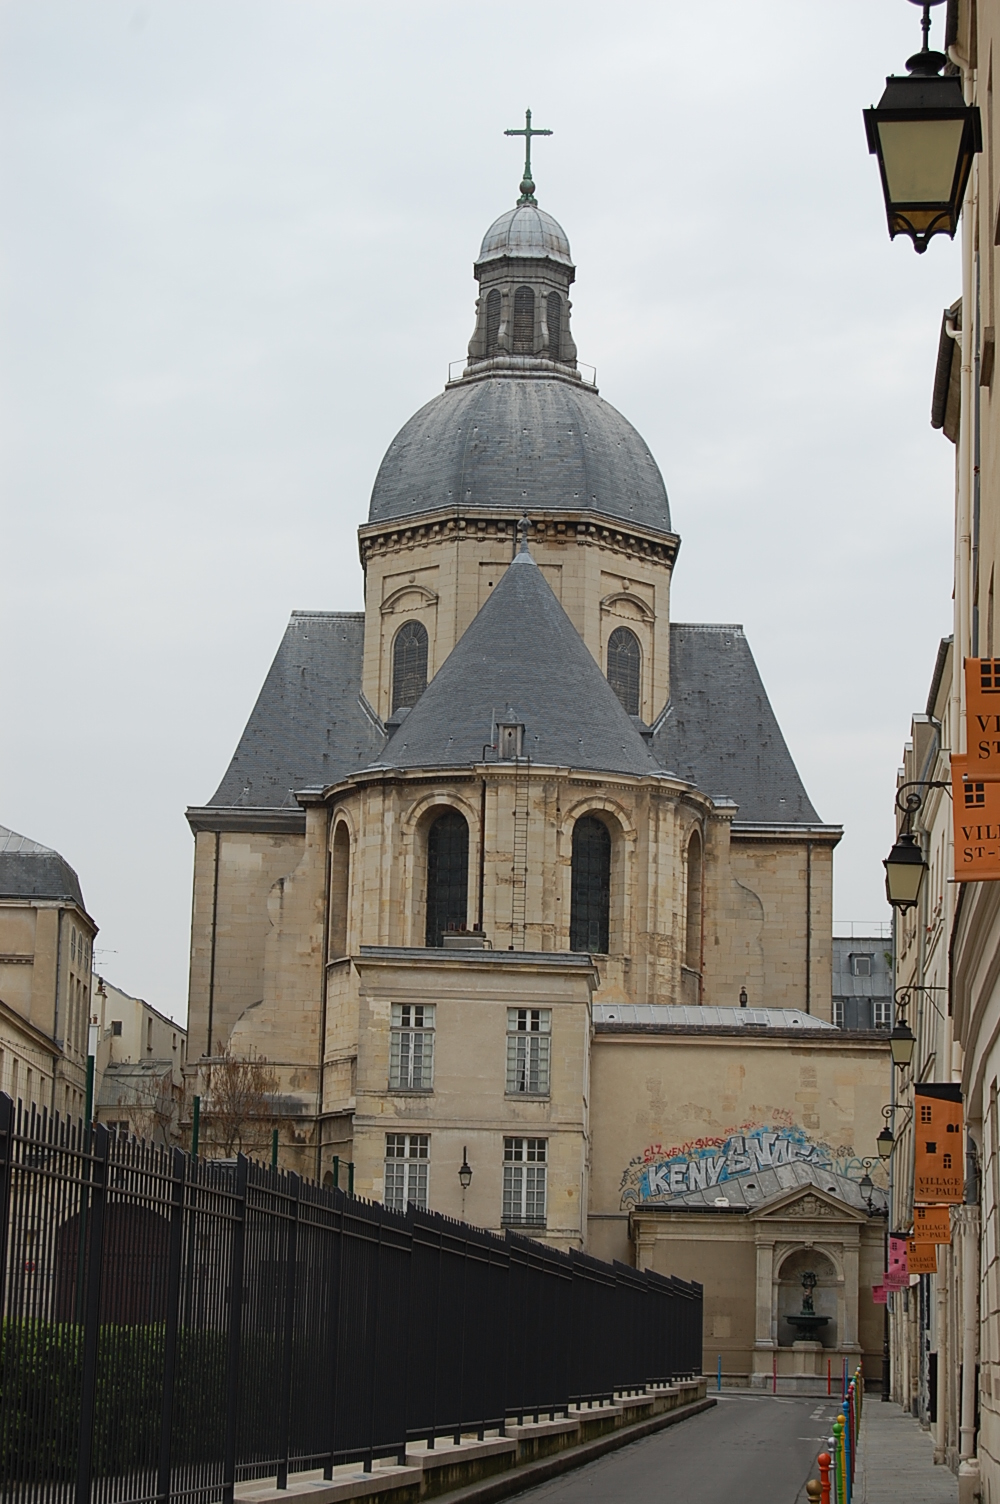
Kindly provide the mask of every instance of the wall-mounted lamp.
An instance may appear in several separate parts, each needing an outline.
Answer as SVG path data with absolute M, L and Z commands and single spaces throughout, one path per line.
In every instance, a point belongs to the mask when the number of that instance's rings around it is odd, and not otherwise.
M 473 1174 L 472 1169 L 467 1160 L 467 1149 L 463 1145 L 463 1160 L 458 1172 L 461 1188 L 464 1193 L 469 1187 Z
M 869 148 L 878 160 L 891 239 L 900 233 L 910 236 L 917 252 L 923 254 L 933 234 L 955 235 L 974 155 L 982 150 L 982 129 L 979 109 L 966 104 L 957 75 L 940 76 L 948 60 L 944 53 L 929 50 L 930 9 L 943 0 L 911 0 L 923 6 L 921 50 L 905 62 L 909 77 L 890 75 L 878 107 L 863 111 Z
M 919 788 L 951 788 L 950 783 L 938 780 L 922 780 L 902 784 L 896 792 L 896 806 L 904 815 L 902 827 L 888 856 L 883 863 L 886 875 L 886 892 L 888 903 L 902 912 L 916 904 L 923 879 L 928 867 L 918 842 L 912 833 L 912 821 L 923 802 L 923 794 L 905 791 Z
M 748 1005 L 748 995 L 746 987 L 742 986 L 739 995 L 739 1003 L 741 1008 L 746 1008 Z

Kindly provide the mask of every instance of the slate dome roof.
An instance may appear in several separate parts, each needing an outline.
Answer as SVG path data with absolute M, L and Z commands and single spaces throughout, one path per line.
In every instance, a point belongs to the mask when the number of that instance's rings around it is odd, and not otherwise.
M 534 205 L 519 205 L 500 216 L 487 231 L 483 240 L 477 264 L 497 259 L 506 255 L 517 257 L 548 257 L 569 266 L 573 266 L 568 239 L 563 229 L 551 215 Z
M 589 509 L 631 524 L 668 533 L 671 529 L 668 499 L 662 477 L 645 441 L 628 421 L 593 390 L 560 378 L 498 376 L 454 385 L 430 401 L 405 424 L 388 449 L 374 483 L 368 522 L 385 523 L 454 505 L 522 512 Z

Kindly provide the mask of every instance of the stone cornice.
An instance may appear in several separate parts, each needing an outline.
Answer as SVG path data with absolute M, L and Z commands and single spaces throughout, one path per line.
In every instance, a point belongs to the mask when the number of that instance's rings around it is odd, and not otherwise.
M 196 834 L 202 831 L 221 832 L 241 832 L 266 834 L 285 833 L 304 834 L 306 827 L 306 816 L 302 809 L 258 807 L 234 807 L 213 806 L 209 807 L 189 807 L 185 813 L 192 832 Z
M 338 784 L 330 785 L 322 791 L 322 801 L 331 802 L 366 785 L 381 784 L 416 786 L 446 786 L 466 784 L 486 778 L 496 782 L 530 779 L 546 780 L 557 779 L 573 787 L 621 789 L 651 789 L 694 805 L 710 816 L 715 811 L 711 799 L 689 783 L 667 772 L 635 775 L 610 771 L 575 770 L 567 766 L 527 762 L 504 762 L 498 761 L 465 765 L 453 768 L 397 769 L 386 763 L 350 775 Z M 319 791 L 310 791 L 309 802 L 319 802 Z M 300 792 L 297 797 L 306 803 L 306 793 Z M 728 818 L 729 812 L 723 808 L 721 813 Z
M 791 1040 L 803 1048 L 820 1048 L 851 1053 L 878 1053 L 888 1056 L 890 1039 L 885 1031 L 854 1031 L 792 1027 L 786 1029 L 764 1026 L 758 1028 L 714 1026 L 626 1023 L 599 1021 L 594 1024 L 595 1036 L 610 1042 L 627 1042 L 630 1037 L 648 1042 L 733 1045 L 739 1048 L 786 1044 Z
M 358 530 L 360 558 L 363 566 L 372 555 L 405 552 L 442 542 L 479 542 L 503 540 L 514 546 L 519 515 L 517 510 L 449 506 L 389 522 L 364 524 Z M 629 560 L 642 558 L 672 566 L 680 545 L 679 535 L 623 524 L 622 520 L 588 507 L 574 511 L 561 509 L 533 509 L 531 541 L 596 547 Z
M 744 822 L 734 819 L 732 826 L 732 840 L 757 841 L 808 842 L 836 845 L 843 837 L 843 827 L 838 825 L 812 824 L 792 824 L 760 822 Z

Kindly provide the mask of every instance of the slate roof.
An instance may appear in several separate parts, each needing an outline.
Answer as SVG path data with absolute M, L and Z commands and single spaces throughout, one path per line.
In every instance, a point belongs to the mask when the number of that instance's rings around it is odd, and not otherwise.
M 294 612 L 228 769 L 210 806 L 298 809 L 293 790 L 330 785 L 373 760 L 385 741 L 379 724 L 360 702 L 364 613 Z
M 550 214 L 534 205 L 519 205 L 503 213 L 490 227 L 484 237 L 476 266 L 507 256 L 522 258 L 548 258 L 569 266 L 573 265 L 568 238 L 564 230 Z
M 815 824 L 821 822 L 807 795 L 775 717 L 743 630 L 739 625 L 671 625 L 671 701 L 653 739 L 653 749 L 661 764 L 711 796 L 726 796 L 740 806 L 735 823 Z
M 375 479 L 368 522 L 379 523 L 451 506 L 468 506 L 532 514 L 533 509 L 591 510 L 663 533 L 671 530 L 668 499 L 660 471 L 644 439 L 621 414 L 593 390 L 571 380 L 548 377 L 481 378 L 449 388 L 419 410 L 393 439 Z
M 525 727 L 523 751 L 533 763 L 644 775 L 662 772 L 530 554 L 520 551 L 423 694 L 391 738 L 377 763 L 393 768 L 456 767 L 482 761 L 484 744 L 492 742 L 494 718 L 507 719 L 508 708 Z
M 77 873 L 58 852 L 0 825 L 0 898 L 35 898 L 75 903 L 86 914 L 86 910 Z

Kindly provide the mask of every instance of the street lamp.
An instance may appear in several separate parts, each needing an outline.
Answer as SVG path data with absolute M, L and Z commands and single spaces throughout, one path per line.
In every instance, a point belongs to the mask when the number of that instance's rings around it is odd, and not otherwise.
M 887 1122 L 876 1138 L 879 1157 L 883 1160 L 888 1160 L 891 1156 L 894 1145 L 894 1136 Z
M 900 233 L 910 235 L 917 253 L 924 253 L 933 234 L 945 233 L 954 238 L 974 155 L 983 149 L 979 108 L 966 105 L 957 75 L 939 76 L 948 59 L 943 53 L 929 50 L 930 8 L 943 0 L 911 0 L 923 6 L 921 50 L 906 61 L 909 77 L 891 75 L 878 107 L 863 111 L 869 148 L 878 159 L 891 239 Z
M 890 1034 L 890 1053 L 894 1064 L 899 1067 L 905 1067 L 911 1063 L 916 1042 L 915 1037 L 904 1018 L 895 1025 Z
M 470 1186 L 473 1173 L 467 1159 L 467 1149 L 463 1145 L 463 1160 L 458 1172 L 461 1188 L 464 1193 Z
M 912 834 L 913 817 L 923 804 L 923 794 L 905 791 L 920 788 L 951 788 L 950 783 L 940 780 L 920 780 L 902 784 L 897 790 L 895 798 L 896 807 L 904 816 L 902 827 L 888 856 L 883 863 L 886 875 L 886 894 L 889 904 L 902 912 L 916 904 L 923 879 L 928 867 L 916 838 Z

